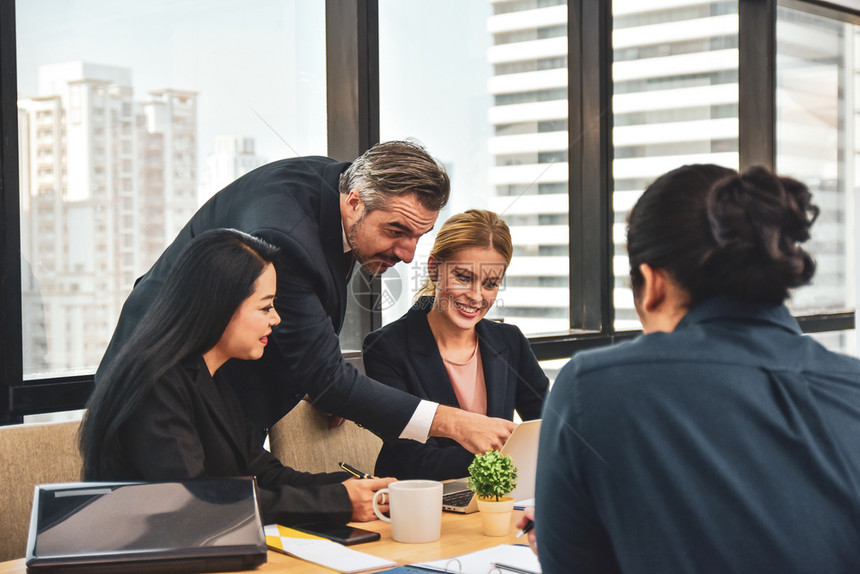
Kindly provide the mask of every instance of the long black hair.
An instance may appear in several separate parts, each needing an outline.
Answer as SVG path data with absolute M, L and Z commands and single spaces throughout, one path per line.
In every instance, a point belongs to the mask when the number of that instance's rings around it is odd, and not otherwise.
M 255 282 L 267 266 L 275 260 L 277 248 L 257 238 L 233 229 L 217 229 L 204 232 L 189 242 L 178 258 L 160 293 L 145 316 L 124 345 L 108 364 L 101 366 L 99 382 L 89 400 L 82 425 L 79 444 L 83 459 L 83 476 L 85 480 L 112 480 L 124 478 L 118 475 L 123 454 L 119 440 L 119 429 L 140 404 L 157 380 L 186 357 L 203 354 L 215 346 L 240 304 L 253 293 Z
M 788 297 L 789 289 L 809 283 L 815 271 L 814 259 L 799 246 L 810 238 L 809 230 L 820 211 L 811 202 L 811 195 L 805 184 L 790 178 L 777 176 L 763 167 L 754 167 L 741 174 L 731 169 L 714 165 L 687 165 L 662 175 L 648 187 L 631 212 L 628 221 L 627 241 L 632 285 L 636 295 L 644 282 L 638 266 L 643 263 L 665 270 L 690 296 L 690 307 L 713 296 L 727 296 L 748 304 L 763 305 L 781 304 Z

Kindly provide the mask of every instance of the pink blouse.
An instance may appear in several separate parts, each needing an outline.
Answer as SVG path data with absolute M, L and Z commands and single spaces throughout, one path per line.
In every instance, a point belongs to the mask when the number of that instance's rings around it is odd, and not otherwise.
M 480 414 L 487 415 L 487 398 L 485 381 L 479 345 L 476 342 L 476 347 L 470 359 L 464 363 L 458 363 L 442 358 L 460 406 L 464 410 Z

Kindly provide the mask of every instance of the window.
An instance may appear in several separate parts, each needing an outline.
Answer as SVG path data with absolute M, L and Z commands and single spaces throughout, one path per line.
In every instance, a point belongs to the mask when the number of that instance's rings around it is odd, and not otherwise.
M 855 211 L 856 49 L 860 10 L 847 1 L 780 0 L 776 42 L 759 26 L 775 17 L 771 3 L 754 0 L 669 1 L 613 0 L 499 0 L 467 3 L 442 0 L 359 0 L 212 2 L 205 7 L 159 0 L 138 6 L 125 3 L 52 3 L 47 11 L 42 0 L 20 0 L 13 11 L 0 2 L 0 53 L 11 53 L 12 29 L 17 29 L 17 67 L 0 57 L 0 83 L 17 76 L 18 104 L 3 100 L 3 117 L 19 119 L 16 133 L 0 133 L 5 142 L 20 135 L 19 161 L 0 163 L 0 227 L 20 231 L 20 245 L 0 233 L 0 261 L 21 269 L 21 287 L 0 283 L 0 425 L 25 414 L 81 408 L 91 387 L 93 369 L 110 334 L 125 293 L 202 201 L 225 184 L 216 168 L 242 150 L 252 149 L 252 165 L 292 155 L 328 154 L 347 161 L 375 141 L 414 136 L 446 164 L 454 184 L 451 203 L 440 219 L 473 206 L 501 211 L 514 232 L 515 254 L 495 315 L 522 327 L 551 379 L 572 353 L 633 337 L 640 326 L 631 305 L 624 237 L 627 210 L 655 176 L 686 161 L 708 161 L 736 167 L 755 159 L 804 179 L 824 209 L 813 249 L 820 265 L 815 284 L 791 303 L 804 330 L 831 347 L 851 351 L 855 346 L 856 269 Z M 416 262 L 369 284 L 353 279 L 355 293 L 342 334 L 342 349 L 357 350 L 368 330 L 402 315 L 422 280 L 432 236 L 420 241 Z M 755 122 L 737 122 L 752 101 L 763 104 Z M 777 61 L 775 106 L 766 87 L 772 61 Z M 326 9 L 358 12 L 358 18 L 325 18 Z M 755 50 L 743 51 L 752 38 L 766 38 Z M 358 305 L 364 292 L 380 304 Z M 39 86 L 39 66 L 48 85 Z
M 429 152 L 445 163 L 452 180 L 452 199 L 437 221 L 436 230 L 450 216 L 470 208 L 490 209 L 500 214 L 510 226 L 516 250 L 495 305 L 488 317 L 502 317 L 528 334 L 569 330 L 568 250 L 567 7 L 561 2 L 404 2 L 390 0 L 379 2 L 381 140 L 417 136 L 427 147 Z M 382 291 L 391 293 L 390 304 L 381 310 L 383 324 L 398 318 L 410 307 L 414 294 L 426 278 L 428 256 L 434 236 L 423 237 L 412 265 L 392 268 L 382 280 Z M 420 30 L 408 23 L 422 21 Z
M 613 100 L 614 122 L 613 201 L 614 285 L 615 329 L 641 329 L 635 310 L 628 280 L 629 265 L 626 253 L 626 217 L 646 186 L 658 175 L 687 163 L 714 163 L 737 169 L 739 164 L 738 147 L 738 2 L 714 2 L 696 7 L 666 5 L 660 9 L 648 3 L 618 0 L 613 3 L 614 95 Z
M 24 158 L 48 143 L 69 172 L 64 178 L 50 166 L 38 167 L 33 178 L 21 177 L 21 248 L 25 271 L 23 320 L 24 374 L 27 379 L 40 379 L 74 368 L 91 373 L 109 340 L 111 329 L 87 330 L 90 321 L 112 326 L 132 285 L 116 266 L 130 267 L 136 277 L 143 274 L 202 201 L 244 172 L 267 161 L 299 154 L 326 154 L 324 42 L 324 2 L 283 3 L 276 0 L 196 6 L 160 0 L 137 6 L 125 3 L 57 4 L 47 11 L 43 2 L 20 1 L 16 6 L 19 114 L 34 132 L 21 131 L 19 154 Z M 220 168 L 238 165 L 235 154 L 222 145 L 216 153 L 216 141 L 232 137 L 256 143 L 255 162 L 242 170 Z M 64 138 L 52 128 L 52 111 L 43 109 L 47 97 L 56 98 L 58 110 L 80 109 L 79 125 L 57 124 L 66 134 Z M 98 214 L 113 205 L 128 208 L 131 199 L 119 204 L 120 193 L 152 209 L 134 210 L 106 228 Z M 59 192 L 53 211 L 46 215 L 30 209 L 31 200 L 47 185 Z M 46 216 L 58 232 L 67 228 L 68 234 L 47 245 L 31 233 Z M 118 233 L 131 231 L 141 249 L 117 258 L 108 255 L 127 243 Z M 87 322 L 62 317 L 75 310 L 83 301 L 88 303 Z M 45 315 L 70 326 L 64 330 L 45 330 Z M 57 288 L 44 289 L 47 270 L 42 261 L 55 261 L 50 273 Z M 95 289 L 99 266 L 106 266 L 106 289 Z M 73 264 L 56 251 L 69 242 Z M 155 142 L 162 144 L 155 159 L 146 155 Z M 159 196 L 157 206 L 145 198 Z M 137 112 L 145 121 L 130 121 Z M 224 42 L 224 31 L 229 30 L 230 42 Z
M 816 272 L 811 286 L 797 290 L 789 305 L 795 314 L 827 313 L 854 309 L 856 288 L 855 204 L 858 187 L 858 149 L 855 137 L 859 109 L 853 96 L 860 85 L 860 69 L 855 62 L 856 44 L 860 36 L 860 26 L 836 19 L 780 6 L 777 21 L 776 161 L 779 171 L 804 182 L 813 194 L 813 200 L 821 210 L 808 245 L 816 260 Z M 821 337 L 830 346 L 842 351 L 854 351 L 852 336 Z

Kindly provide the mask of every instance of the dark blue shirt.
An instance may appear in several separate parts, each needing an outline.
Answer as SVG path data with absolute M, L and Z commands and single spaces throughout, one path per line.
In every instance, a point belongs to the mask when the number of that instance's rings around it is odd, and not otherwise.
M 538 548 L 543 572 L 708 573 L 749 572 L 859 572 L 860 562 L 860 361 L 828 351 L 801 332 L 785 306 L 749 309 L 724 299 L 713 299 L 693 308 L 671 333 L 652 333 L 632 342 L 577 355 L 562 370 L 545 405 L 538 462 L 536 519 Z

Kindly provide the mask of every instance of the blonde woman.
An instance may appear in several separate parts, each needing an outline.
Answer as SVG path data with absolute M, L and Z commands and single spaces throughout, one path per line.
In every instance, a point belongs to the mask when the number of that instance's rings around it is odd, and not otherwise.
M 447 219 L 439 231 L 428 261 L 428 277 L 412 308 L 400 319 L 368 335 L 364 342 L 364 364 L 368 376 L 422 398 L 484 415 L 512 420 L 515 409 L 523 420 L 539 418 L 548 383 L 526 339 L 516 326 L 486 320 L 485 316 L 495 302 L 513 251 L 509 228 L 498 215 L 490 211 L 470 210 Z M 382 448 L 375 469 L 375 475 L 441 480 L 466 476 L 473 455 L 454 441 L 442 438 L 431 438 L 424 444 L 403 440 L 388 441 Z

